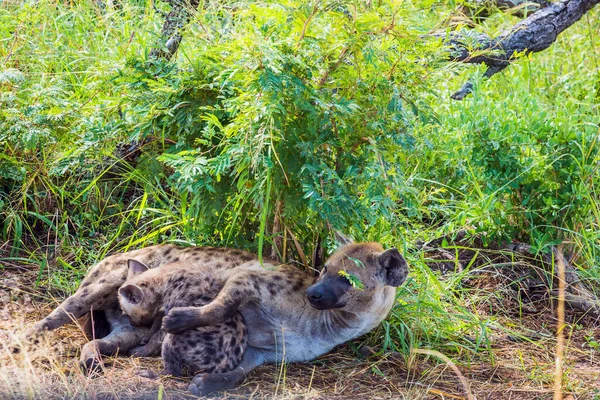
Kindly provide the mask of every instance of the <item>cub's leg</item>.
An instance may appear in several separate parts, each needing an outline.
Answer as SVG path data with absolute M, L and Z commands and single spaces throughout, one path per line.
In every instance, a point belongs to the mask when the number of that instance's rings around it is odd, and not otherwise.
M 148 338 L 151 332 L 150 328 L 144 327 L 132 327 L 126 315 L 123 315 L 119 309 L 106 310 L 107 317 L 111 325 L 111 330 L 110 334 L 103 338 L 93 340 L 85 344 L 81 350 L 80 361 L 81 366 L 89 370 L 95 369 L 100 366 L 100 360 L 102 355 L 126 354 L 132 348 L 140 344 L 144 338 Z
M 245 379 L 248 373 L 258 366 L 264 363 L 264 358 L 260 351 L 252 347 L 248 347 L 244 355 L 242 362 L 234 369 L 228 372 L 222 373 L 200 373 L 194 377 L 189 387 L 190 392 L 196 396 L 205 396 L 213 392 L 231 389 L 241 384 Z
M 229 278 L 216 298 L 210 303 L 200 307 L 175 307 L 169 310 L 167 314 L 163 319 L 163 327 L 168 333 L 175 334 L 181 333 L 194 328 L 218 324 L 223 322 L 233 317 L 240 307 L 243 304 L 254 299 L 261 298 L 262 295 L 268 295 L 268 290 L 265 276 L 257 271 L 246 270 L 241 271 Z
M 150 330 L 150 337 L 146 342 L 142 341 L 140 345 L 130 349 L 129 354 L 133 356 L 141 357 L 145 357 L 158 356 L 161 354 L 161 347 L 163 343 L 166 333 L 161 327 L 164 314 L 163 312 L 159 312 L 156 317 Z
M 240 313 L 236 313 L 234 317 L 223 323 L 199 328 L 176 335 L 168 334 L 165 338 L 162 349 L 162 355 L 166 372 L 175 376 L 192 376 L 200 372 L 224 373 L 232 370 L 242 361 L 248 340 L 246 326 Z
M 175 334 L 194 328 L 221 323 L 230 318 L 242 307 L 249 302 L 256 301 L 263 302 L 267 299 L 274 299 L 283 292 L 298 291 L 307 286 L 313 278 L 293 268 L 274 270 L 242 270 L 236 273 L 229 278 L 217 296 L 212 302 L 200 307 L 175 307 L 169 310 L 167 314 L 163 319 L 163 327 L 168 333 Z

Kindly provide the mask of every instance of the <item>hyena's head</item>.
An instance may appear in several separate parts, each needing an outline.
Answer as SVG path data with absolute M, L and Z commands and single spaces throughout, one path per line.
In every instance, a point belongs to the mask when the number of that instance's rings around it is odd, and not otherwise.
M 136 260 L 130 259 L 128 262 L 128 274 L 126 282 L 119 288 L 118 293 L 119 302 L 124 313 L 128 315 L 132 325 L 137 326 L 146 326 L 152 324 L 159 309 L 161 307 L 159 295 L 153 290 L 149 284 L 150 272 L 147 266 Z
M 351 243 L 345 245 L 336 251 L 326 262 L 321 274 L 315 283 L 307 289 L 306 294 L 308 299 L 312 306 L 318 309 L 344 308 L 348 303 L 367 303 L 375 296 L 377 291 L 383 290 L 387 286 L 398 287 L 405 281 L 408 273 L 408 264 L 396 248 L 385 251 L 379 243 Z

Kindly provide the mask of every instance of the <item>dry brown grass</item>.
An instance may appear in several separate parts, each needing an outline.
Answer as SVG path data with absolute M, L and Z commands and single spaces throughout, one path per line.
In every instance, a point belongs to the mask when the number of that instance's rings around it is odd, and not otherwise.
M 28 325 L 50 312 L 54 304 L 51 300 L 33 301 L 40 296 L 49 299 L 42 293 L 31 293 L 33 273 L 21 272 L 18 276 L 5 272 L 0 278 L 0 340 L 0 399 L 159 399 L 193 398 L 187 394 L 187 381 L 164 378 L 152 380 L 139 376 L 139 371 L 146 369 L 158 372 L 161 368 L 160 359 L 117 357 L 105 358 L 106 370 L 102 375 L 88 376 L 78 368 L 77 352 L 86 338 L 75 323 L 48 334 L 46 344 L 35 351 L 14 355 L 7 350 L 7 344 Z M 405 358 L 394 353 L 366 358 L 356 354 L 347 345 L 311 363 L 263 366 L 252 372 L 242 387 L 219 397 L 231 399 L 245 398 L 262 399 L 272 398 L 289 399 L 466 399 L 463 384 L 449 366 L 435 358 L 421 355 L 408 365 Z M 554 352 L 556 340 L 551 334 L 527 341 L 519 341 L 507 335 L 498 334 L 492 341 L 494 363 L 489 360 L 463 362 L 460 354 L 452 355 L 476 399 L 552 399 L 553 391 Z M 600 328 L 579 328 L 569 324 L 565 330 L 565 353 L 563 376 L 565 396 L 571 395 L 576 399 L 600 399 L 600 352 L 589 347 L 587 336 L 591 334 L 600 339 Z M 519 322 L 508 316 L 498 316 L 498 323 L 504 326 L 519 324 L 535 332 L 551 331 L 557 323 L 551 313 L 524 316 Z

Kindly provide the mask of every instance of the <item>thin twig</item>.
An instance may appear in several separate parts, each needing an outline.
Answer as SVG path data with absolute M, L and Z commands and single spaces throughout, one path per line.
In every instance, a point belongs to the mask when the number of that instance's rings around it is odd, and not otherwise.
M 303 264 L 307 270 L 308 271 L 310 271 L 309 265 L 306 258 L 305 254 L 299 242 L 296 237 L 288 227 L 284 225 L 285 228 L 290 235 L 293 241 L 299 256 Z
M 7 63 L 10 59 L 12 57 L 15 46 L 19 35 L 19 31 L 21 27 L 21 24 L 19 24 L 16 28 L 14 34 L 14 38 L 8 53 L 5 59 L 4 63 Z
M 306 34 L 307 29 L 309 24 L 312 19 L 316 14 L 318 11 L 318 5 L 319 7 L 321 1 L 319 0 L 314 5 L 311 13 L 308 17 L 303 26 L 303 28 L 300 37 L 296 46 L 295 52 L 297 52 L 301 45 Z
M 553 400 L 562 400 L 562 370 L 564 347 L 564 337 L 565 301 L 566 276 L 565 271 L 564 258 L 562 255 L 562 246 L 559 246 L 556 251 L 558 256 L 556 262 L 558 273 L 558 287 L 557 326 L 557 334 L 556 332 L 557 341 L 555 355 L 556 364 L 555 366 L 554 389 Z
M 318 83 L 317 88 L 321 88 L 326 82 L 332 72 L 335 71 L 344 59 L 346 55 L 346 54 L 349 50 L 349 46 L 343 48 L 340 54 L 336 63 L 326 70 L 322 77 L 320 78 Z

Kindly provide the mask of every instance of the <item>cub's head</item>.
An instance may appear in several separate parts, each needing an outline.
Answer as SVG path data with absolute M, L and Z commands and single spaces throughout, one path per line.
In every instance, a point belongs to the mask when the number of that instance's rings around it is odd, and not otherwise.
M 345 245 L 336 251 L 326 262 L 321 274 L 315 283 L 307 289 L 306 294 L 311 305 L 318 309 L 328 309 L 345 307 L 350 302 L 366 303 L 375 296 L 387 286 L 398 287 L 405 281 L 408 273 L 408 265 L 403 257 L 395 247 L 386 251 L 377 243 L 351 243 Z
M 159 297 L 155 292 L 151 290 L 148 280 L 149 276 L 144 272 L 148 271 L 148 267 L 142 263 L 131 258 L 128 262 L 128 274 L 126 282 L 119 288 L 118 293 L 119 302 L 122 310 L 129 318 L 133 326 L 146 326 L 152 324 L 161 305 Z

